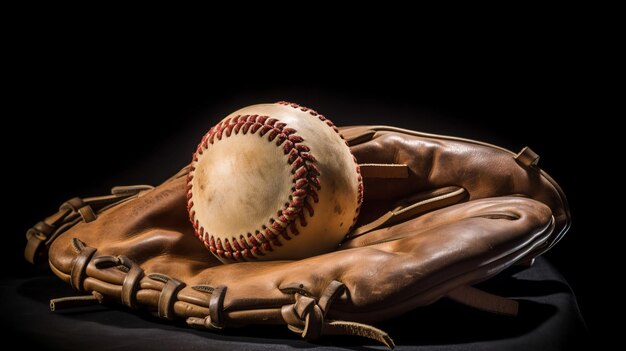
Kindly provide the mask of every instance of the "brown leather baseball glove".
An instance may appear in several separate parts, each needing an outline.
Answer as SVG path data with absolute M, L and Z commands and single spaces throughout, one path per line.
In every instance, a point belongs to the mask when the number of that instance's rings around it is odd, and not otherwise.
M 52 310 L 87 303 L 113 301 L 122 303 L 133 309 L 146 308 L 167 319 L 184 318 L 190 326 L 214 330 L 250 324 L 285 324 L 291 330 L 309 339 L 331 334 L 350 334 L 376 339 L 393 348 L 392 338 L 372 325 L 445 297 L 476 307 L 498 313 L 517 314 L 517 302 L 476 290 L 470 286 L 491 277 L 515 263 L 529 262 L 553 246 L 566 232 L 571 222 L 565 196 L 557 184 L 537 166 L 538 156 L 527 147 L 517 154 L 485 143 L 382 126 L 358 126 L 339 128 L 361 167 L 365 191 L 361 214 L 355 228 L 334 252 L 295 261 L 246 262 L 223 265 L 196 238 L 186 210 L 186 168 L 159 186 L 115 187 L 110 196 L 68 200 L 57 213 L 34 226 L 27 234 L 26 258 L 32 262 L 48 259 L 53 272 L 77 290 L 87 295 L 51 300 Z

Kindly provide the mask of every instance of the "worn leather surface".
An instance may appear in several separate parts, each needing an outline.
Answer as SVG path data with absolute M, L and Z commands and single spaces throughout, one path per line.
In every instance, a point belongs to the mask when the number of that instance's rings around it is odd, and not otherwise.
M 224 265 L 211 255 L 197 239 L 187 217 L 184 173 L 137 197 L 97 214 L 97 220 L 79 223 L 59 236 L 50 247 L 49 262 L 54 273 L 79 290 L 157 311 L 165 318 L 188 318 L 188 324 L 214 329 L 245 324 L 286 324 L 294 331 L 311 338 L 352 328 L 360 335 L 377 331 L 359 325 L 392 318 L 414 308 L 431 303 L 460 287 L 485 280 L 517 262 L 526 261 L 544 252 L 559 240 L 570 225 L 569 213 L 564 195 L 555 183 L 535 165 L 536 158 L 526 152 L 516 159 L 515 154 L 486 144 L 454 138 L 429 135 L 387 127 L 360 126 L 341 129 L 359 163 L 407 165 L 407 178 L 365 178 L 365 195 L 359 224 L 369 223 L 392 209 L 447 187 L 464 190 L 464 196 L 434 208 L 390 226 L 378 228 L 346 240 L 335 252 L 296 261 L 247 262 Z M 124 257 L 134 263 L 121 270 Z

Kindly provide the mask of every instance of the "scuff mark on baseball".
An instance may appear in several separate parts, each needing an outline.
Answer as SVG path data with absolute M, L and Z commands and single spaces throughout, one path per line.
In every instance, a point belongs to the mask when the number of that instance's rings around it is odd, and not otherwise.
M 259 260 L 294 260 L 316 255 L 335 250 L 356 221 L 363 198 L 363 185 L 358 164 L 342 136 L 332 122 L 315 111 L 292 103 L 280 102 L 249 106 L 234 112 L 221 121 L 204 136 L 194 154 L 187 183 L 187 208 L 197 236 L 212 253 L 224 263 Z

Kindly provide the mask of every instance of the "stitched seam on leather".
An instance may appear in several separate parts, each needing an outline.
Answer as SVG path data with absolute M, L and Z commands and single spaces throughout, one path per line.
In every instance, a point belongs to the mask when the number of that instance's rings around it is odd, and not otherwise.
M 75 251 L 75 252 L 80 253 L 84 249 L 86 245 L 81 241 L 77 238 L 73 238 L 72 241 L 72 246 Z
M 278 104 L 285 105 L 308 113 L 319 118 L 320 120 L 324 122 L 335 131 L 344 142 L 348 150 L 352 156 L 353 162 L 354 162 L 357 175 L 358 184 L 357 199 L 357 209 L 356 209 L 352 224 L 349 229 L 348 233 L 350 233 L 356 224 L 360 211 L 363 200 L 364 192 L 363 182 L 360 167 L 355 156 L 354 156 L 350 150 L 348 142 L 343 136 L 340 132 L 338 128 L 329 120 L 321 114 L 314 110 L 309 108 L 298 105 L 298 104 L 285 101 L 280 101 L 276 103 Z
M 167 283 L 167 281 L 171 278 L 166 275 L 158 273 L 154 273 L 146 275 L 149 277 L 149 278 L 163 283 Z
M 212 293 L 215 289 L 216 288 L 206 285 L 196 285 L 191 287 L 193 288 L 191 289 L 198 291 L 208 293 Z
M 211 252 L 223 258 L 241 260 L 245 257 L 250 259 L 264 255 L 263 251 L 272 251 L 274 246 L 281 246 L 279 236 L 290 241 L 292 235 L 299 235 L 296 219 L 302 227 L 307 225 L 305 214 L 305 208 L 311 218 L 315 214 L 310 201 L 319 202 L 317 191 L 322 188 L 318 177 L 320 173 L 315 164 L 315 158 L 309 153 L 310 149 L 303 143 L 303 139 L 298 135 L 296 130 L 288 128 L 286 124 L 268 116 L 250 115 L 239 115 L 232 118 L 226 119 L 215 126 L 204 136 L 194 155 L 187 181 L 187 210 L 196 234 Z M 258 135 L 262 137 L 266 135 L 269 142 L 275 141 L 277 147 L 281 146 L 292 170 L 294 186 L 287 205 L 277 211 L 277 215 L 269 218 L 270 225 L 248 232 L 246 236 L 239 233 L 229 233 L 230 239 L 221 240 L 208 233 L 195 217 L 195 212 L 193 208 L 192 181 L 194 176 L 195 166 L 200 156 L 214 143 L 231 136 L 232 133 Z M 239 234 L 239 239 L 233 236 Z

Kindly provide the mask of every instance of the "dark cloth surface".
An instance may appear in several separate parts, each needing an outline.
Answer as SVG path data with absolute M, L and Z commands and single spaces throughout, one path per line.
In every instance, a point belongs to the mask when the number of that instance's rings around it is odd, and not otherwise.
M 208 350 L 232 350 L 343 349 L 386 349 L 370 340 L 353 337 L 325 337 L 315 343 L 308 343 L 282 326 L 256 326 L 226 329 L 221 332 L 195 330 L 186 326 L 183 321 L 173 322 L 162 320 L 145 311 L 131 311 L 126 307 L 113 304 L 50 312 L 48 305 L 51 298 L 77 295 L 75 291 L 50 273 L 23 279 L 11 279 L 2 282 L 1 291 L 3 329 L 8 337 L 19 339 L 21 344 L 42 346 L 47 349 L 120 350 L 159 350 L 163 349 Z M 581 348 L 588 344 L 588 333 L 580 313 L 573 293 L 564 278 L 544 258 L 539 258 L 532 267 L 527 269 L 513 268 L 478 286 L 488 292 L 517 299 L 520 303 L 520 313 L 518 317 L 501 316 L 475 310 L 444 299 L 430 306 L 416 309 L 400 317 L 375 325 L 389 333 L 397 345 L 396 350 L 555 350 Z

